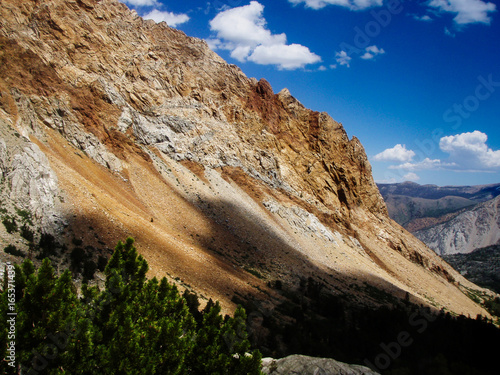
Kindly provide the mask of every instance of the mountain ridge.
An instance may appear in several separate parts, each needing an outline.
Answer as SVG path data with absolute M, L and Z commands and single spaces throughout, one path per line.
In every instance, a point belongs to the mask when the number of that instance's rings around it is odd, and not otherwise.
M 500 215 L 499 211 L 500 201 L 500 197 L 495 198 L 478 204 L 469 209 L 464 210 L 448 220 L 435 226 L 421 230 L 415 232 L 415 236 L 426 243 L 439 254 L 444 255 L 446 254 L 469 253 L 477 249 L 500 243 Z
M 496 244 L 500 238 L 496 234 L 499 230 L 497 205 L 500 192 L 500 184 L 494 184 L 470 186 L 449 186 L 441 187 L 434 185 L 421 185 L 411 182 L 397 184 L 380 184 L 379 187 L 388 207 L 389 215 L 440 255 L 460 253 L 468 253 L 476 249 Z
M 382 304 L 359 289 L 367 283 L 403 299 L 408 292 L 413 302 L 458 313 L 488 315 L 486 311 L 463 293 L 463 287 L 476 288 L 409 233 L 388 218 L 386 206 L 374 182 L 364 148 L 356 137 L 349 139 L 342 125 L 326 114 L 308 110 L 285 90 L 275 94 L 267 81 L 248 78 L 236 66 L 227 64 L 201 41 L 165 25 L 143 20 L 121 3 L 113 0 L 33 1 L 18 2 L 11 0 L 2 2 L 0 25 L 1 35 L 0 114 L 5 160 L 2 170 L 2 199 L 9 201 L 11 216 L 18 210 L 32 211 L 36 229 L 47 231 L 58 237 L 109 245 L 131 234 L 151 266 L 150 276 L 167 276 L 184 288 L 192 288 L 204 298 L 220 299 L 227 310 L 232 310 L 234 295 L 254 294 L 266 306 L 283 298 L 266 285 L 276 279 L 297 288 L 301 277 L 321 279 L 333 294 L 351 295 L 364 304 Z M 2 232 L 3 245 L 12 240 L 12 234 Z M 30 245 L 22 239 L 15 239 L 24 250 Z M 46 197 L 44 205 L 37 209 L 40 195 Z M 32 164 L 22 169 L 16 159 Z M 35 157 L 25 159 L 28 148 Z M 9 147 L 17 141 L 19 148 Z
M 500 183 L 478 185 L 456 186 L 453 185 L 441 186 L 430 184 L 421 185 L 417 183 L 409 181 L 401 183 L 396 183 L 392 184 L 382 183 L 377 184 L 382 195 L 403 195 L 413 197 L 432 199 L 437 199 L 449 196 L 456 196 L 477 201 L 483 201 L 491 199 L 500 194 Z
M 482 202 L 492 199 L 500 194 L 500 184 L 475 185 L 471 186 L 453 186 L 421 185 L 417 183 L 408 181 L 401 183 L 389 184 L 381 183 L 377 184 L 380 191 L 388 208 L 389 216 L 412 233 L 438 224 L 441 222 L 449 220 L 460 213 L 462 209 L 470 208 L 476 204 Z

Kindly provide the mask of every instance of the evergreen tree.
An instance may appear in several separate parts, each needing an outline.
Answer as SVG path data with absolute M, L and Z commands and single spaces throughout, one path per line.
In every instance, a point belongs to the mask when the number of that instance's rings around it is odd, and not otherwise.
M 198 311 L 198 300 L 185 292 L 186 299 L 164 277 L 159 283 L 156 278 L 146 281 L 148 266 L 146 260 L 138 254 L 132 238 L 128 238 L 125 243 L 119 242 L 105 269 L 105 290 L 83 284 L 80 299 L 68 270 L 57 276 L 49 260 L 45 259 L 37 271 L 31 261 L 27 260 L 20 267 L 16 266 L 16 309 L 18 313 L 16 357 L 23 373 L 69 374 L 228 374 L 260 374 L 260 352 L 248 353 L 249 345 L 245 328 L 246 315 L 242 308 L 238 308 L 234 317 L 223 319 L 219 303 L 210 300 L 203 312 Z M 4 322 L 0 329 L 0 353 L 5 357 L 7 332 Z M 0 313 L 5 316 L 7 309 L 7 294 L 4 289 L 0 295 Z M 0 365 L 0 370 L 8 374 L 9 370 L 4 360 Z

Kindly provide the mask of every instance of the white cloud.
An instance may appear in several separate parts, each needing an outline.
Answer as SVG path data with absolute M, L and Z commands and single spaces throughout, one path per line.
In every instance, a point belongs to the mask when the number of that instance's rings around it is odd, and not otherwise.
M 445 163 L 438 159 L 425 158 L 425 159 L 419 162 L 413 163 L 409 162 L 402 164 L 393 166 L 389 166 L 389 169 L 416 170 L 427 170 L 447 168 L 456 167 L 456 164 L 452 163 Z
M 404 153 L 407 151 L 404 146 L 396 145 L 393 149 L 389 149 L 375 156 L 374 160 L 397 160 L 397 156 L 401 156 L 400 161 L 406 156 L 409 160 L 402 164 L 389 166 L 389 169 L 404 170 L 412 171 L 417 170 L 432 170 L 445 169 L 459 171 L 477 172 L 479 171 L 488 172 L 500 170 L 500 150 L 493 150 L 487 146 L 486 142 L 488 138 L 486 134 L 479 131 L 474 131 L 440 138 L 439 146 L 441 150 L 449 155 L 447 160 L 425 158 L 424 160 L 417 162 L 411 162 L 413 157 Z
M 492 3 L 479 0 L 431 0 L 428 5 L 439 10 L 439 11 L 444 12 L 455 13 L 456 15 L 454 19 L 455 23 L 462 25 L 473 23 L 484 23 L 488 24 L 491 22 L 490 13 L 496 11 L 496 5 Z
M 278 45 L 258 45 L 248 59 L 249 60 L 262 65 L 277 65 L 282 69 L 295 69 L 304 67 L 307 64 L 312 64 L 321 61 L 321 58 L 317 55 L 313 53 L 306 47 L 301 45 L 295 44 L 287 45 L 282 44 Z
M 352 59 L 350 56 L 349 57 L 345 51 L 339 51 L 341 52 L 336 52 L 336 60 L 339 65 L 344 65 L 348 67 L 350 67 L 350 62 Z
M 429 22 L 433 21 L 432 20 L 432 18 L 428 15 L 418 16 L 420 15 L 413 15 L 413 18 L 418 21 Z
M 439 145 L 442 151 L 450 154 L 450 160 L 459 166 L 460 169 L 485 170 L 497 169 L 500 168 L 500 150 L 495 151 L 491 149 L 486 145 L 487 135 L 479 131 L 475 131 L 441 138 Z
M 403 180 L 406 181 L 415 181 L 413 182 L 420 180 L 420 177 L 416 174 L 413 172 L 411 172 L 403 176 Z
M 242 46 L 237 46 L 232 50 L 230 55 L 234 58 L 239 61 L 244 62 L 250 53 L 251 52 L 251 48 L 250 46 L 240 45 Z
M 308 64 L 313 64 L 322 60 L 319 56 L 311 52 L 307 47 L 297 44 L 287 44 L 286 34 L 273 34 L 267 28 L 267 23 L 263 15 L 264 6 L 256 1 L 251 1 L 249 5 L 223 10 L 210 21 L 210 27 L 217 37 L 206 41 L 212 49 L 225 49 L 231 51 L 231 56 L 239 61 L 243 62 L 248 60 L 260 64 L 267 64 L 276 65 L 281 69 L 294 69 L 301 68 Z
M 255 47 L 260 44 L 269 45 L 286 43 L 286 34 L 273 35 L 266 27 L 266 20 L 261 16 L 265 7 L 256 1 L 252 1 L 249 5 L 233 8 L 220 12 L 210 23 L 211 30 L 216 32 L 218 38 L 227 41 L 227 49 L 233 49 L 239 46 L 244 46 Z
M 125 3 L 130 5 L 139 7 L 152 6 L 159 6 L 159 5 L 158 1 L 154 0 L 121 0 Z
M 411 150 L 406 149 L 406 145 L 397 144 L 393 148 L 387 149 L 380 153 L 374 156 L 374 160 L 379 161 L 389 161 L 406 162 L 410 162 L 413 158 L 415 156 L 415 152 Z
M 219 48 L 222 43 L 221 40 L 217 39 L 207 39 L 205 40 L 210 49 L 215 50 Z
M 454 20 L 456 24 L 463 25 L 473 23 L 484 23 L 489 24 L 491 21 L 491 13 L 496 12 L 496 4 L 482 0 L 429 0 L 423 3 L 428 7 L 435 9 L 439 12 L 456 14 Z M 374 7 L 379 7 L 383 5 L 383 0 L 287 0 L 294 5 L 304 3 L 306 7 L 318 10 L 330 5 L 341 6 L 353 10 L 363 10 Z M 432 20 L 427 14 L 421 17 L 414 16 L 415 19 L 428 22 Z
M 289 0 L 289 2 L 295 5 L 302 3 L 305 3 L 306 7 L 314 9 L 320 9 L 326 6 L 331 5 L 335 5 L 344 7 L 348 8 L 352 10 L 361 10 L 366 9 L 371 7 L 380 6 L 383 4 L 383 0 Z
M 176 27 L 176 26 L 186 22 L 190 19 L 188 15 L 184 14 L 175 14 L 171 12 L 166 11 L 162 11 L 154 9 L 147 14 L 142 17 L 145 19 L 153 19 L 156 23 L 165 22 L 172 27 Z
M 360 57 L 363 59 L 368 60 L 372 59 L 378 55 L 386 53 L 384 49 L 380 49 L 375 45 L 372 46 L 366 47 L 365 51 L 367 52 Z

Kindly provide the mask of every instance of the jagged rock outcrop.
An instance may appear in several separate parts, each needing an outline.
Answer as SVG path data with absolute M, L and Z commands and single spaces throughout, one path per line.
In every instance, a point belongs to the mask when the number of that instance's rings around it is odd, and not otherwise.
M 435 226 L 415 232 L 415 236 L 424 242 L 440 255 L 445 255 L 461 253 L 469 253 L 477 249 L 493 245 L 498 244 L 500 240 L 500 196 L 491 200 L 476 205 L 470 209 L 467 209 L 450 220 Z
M 313 375 L 375 375 L 379 374 L 367 367 L 356 365 L 351 365 L 336 361 L 332 359 L 322 358 L 316 358 L 300 355 L 292 355 L 287 357 L 276 360 L 271 358 L 264 358 L 262 372 L 268 375 L 283 375 L 290 374 Z
M 349 139 L 342 125 L 324 113 L 308 110 L 285 89 L 275 94 L 268 81 L 247 78 L 236 66 L 227 64 L 204 43 L 162 23 L 147 22 L 116 0 L 71 0 L 27 1 L 4 0 L 0 9 L 0 125 L 7 131 L 16 131 L 35 145 L 28 148 L 34 156 L 36 147 L 46 156 L 33 158 L 42 181 L 53 171 L 62 195 L 59 212 L 64 214 L 65 227 L 59 238 L 73 238 L 110 245 L 131 234 L 151 266 L 151 275 L 168 276 L 182 286 L 190 286 L 204 298 L 217 298 L 231 311 L 233 294 L 251 294 L 272 304 L 281 298 L 266 286 L 269 280 L 279 280 L 293 288 L 304 278 L 320 279 L 331 293 L 345 293 L 361 303 L 376 304 L 384 303 L 362 290 L 368 284 L 402 298 L 408 293 L 412 301 L 474 316 L 487 313 L 461 291 L 461 284 L 476 289 L 423 244 L 388 218 L 386 206 L 373 180 L 365 151 L 357 138 Z M 57 196 L 54 184 L 47 184 L 41 191 Z M 9 139 L 1 138 L 9 151 Z
M 1 188 L 0 197 L 4 214 L 16 215 L 16 211 L 25 211 L 31 213 L 32 218 L 43 233 L 56 234 L 61 230 L 65 222 L 60 204 L 61 194 L 59 190 L 57 176 L 50 166 L 48 159 L 38 146 L 13 131 L 9 128 L 0 117 L 0 184 Z

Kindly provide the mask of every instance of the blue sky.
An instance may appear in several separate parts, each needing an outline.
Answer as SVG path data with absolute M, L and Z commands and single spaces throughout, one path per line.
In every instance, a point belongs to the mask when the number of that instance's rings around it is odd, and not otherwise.
M 127 5 L 146 18 L 163 21 L 189 35 L 205 39 L 213 49 L 227 61 L 238 65 L 249 77 L 266 78 L 277 93 L 285 87 L 308 108 L 327 112 L 344 126 L 350 137 L 357 136 L 366 149 L 376 182 L 398 182 L 410 180 L 423 184 L 452 185 L 474 185 L 500 182 L 500 3 L 484 0 L 254 0 L 182 0 L 123 0 Z

